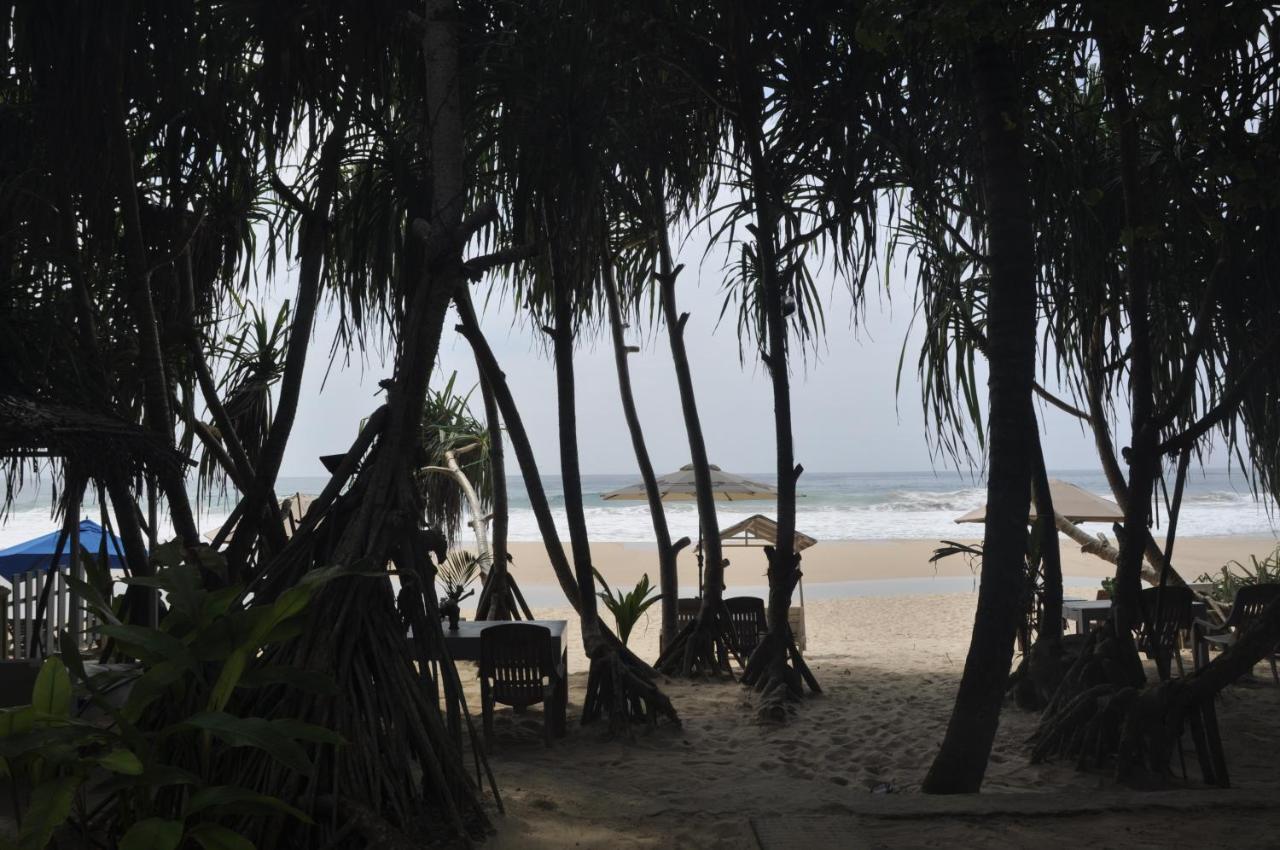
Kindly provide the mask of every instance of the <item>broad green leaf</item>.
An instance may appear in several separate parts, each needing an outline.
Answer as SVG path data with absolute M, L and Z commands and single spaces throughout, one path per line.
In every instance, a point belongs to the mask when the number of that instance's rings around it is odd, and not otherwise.
M 232 652 L 223 665 L 218 678 L 211 690 L 207 708 L 212 711 L 222 711 L 226 706 L 243 673 L 247 663 L 249 650 L 245 647 L 241 647 Z
M 254 844 L 244 837 L 225 827 L 209 823 L 202 823 L 188 830 L 187 837 L 198 844 L 205 850 L 255 850 Z
M 144 768 L 142 763 L 134 753 L 125 749 L 115 749 L 102 756 L 97 757 L 95 761 L 102 767 L 115 773 L 137 776 L 143 773 Z
M 271 727 L 279 733 L 292 739 L 341 746 L 346 744 L 345 739 L 337 733 L 325 727 L 292 719 L 283 718 L 271 721 Z
M 82 598 L 98 617 L 109 624 L 118 625 L 120 621 L 111 605 L 103 594 L 94 586 L 75 576 L 66 575 L 65 579 L 72 590 Z
M 189 818 L 207 810 L 221 809 L 240 814 L 261 812 L 267 810 L 282 812 L 306 823 L 313 822 L 305 813 L 275 797 L 259 793 L 242 787 L 225 785 L 203 788 L 191 794 L 183 815 Z
M 0 738 L 6 738 L 23 734 L 30 731 L 33 727 L 35 714 L 31 706 L 21 706 L 0 710 Z
M 31 793 L 31 798 L 18 835 L 18 846 L 24 850 L 44 850 L 56 829 L 66 822 L 71 810 L 76 790 L 82 779 L 76 776 L 62 776 L 38 784 Z
M 185 556 L 185 548 L 181 540 L 175 539 L 154 547 L 149 556 L 149 560 L 152 564 L 160 567 L 171 568 L 183 563 Z
M 92 788 L 95 794 L 108 795 L 127 788 L 142 787 L 153 789 L 164 786 L 183 785 L 198 785 L 201 781 L 199 777 L 183 769 L 168 765 L 149 765 L 140 775 L 134 776 L 119 774 L 110 777 Z
M 182 840 L 184 825 L 182 821 L 152 817 L 139 821 L 129 828 L 121 838 L 118 845 L 119 850 L 176 850 Z
M 141 661 L 152 663 L 163 661 L 170 661 L 186 669 L 195 669 L 196 660 L 191 651 L 181 640 L 160 630 L 141 626 L 125 625 L 107 625 L 100 629 L 101 633 L 116 640 L 125 651 L 137 656 Z
M 258 687 L 274 684 L 281 684 L 310 693 L 325 695 L 335 695 L 338 691 L 337 686 L 332 677 L 321 672 L 275 665 L 251 670 L 242 675 L 239 683 L 240 687 Z
M 71 682 L 65 666 L 61 659 L 55 656 L 45 660 L 37 676 L 32 695 L 32 707 L 37 714 L 43 714 L 58 718 L 65 717 L 70 713 L 71 689 Z
M 211 711 L 197 714 L 184 721 L 183 725 L 211 733 L 233 747 L 248 746 L 263 750 L 284 765 L 302 774 L 310 775 L 312 766 L 303 748 L 295 741 L 285 736 L 268 721 L 262 718 L 241 718 L 223 712 Z
M 135 723 L 146 707 L 166 693 L 169 687 L 186 675 L 186 669 L 172 662 L 164 661 L 152 666 L 134 683 L 123 711 L 124 715 Z

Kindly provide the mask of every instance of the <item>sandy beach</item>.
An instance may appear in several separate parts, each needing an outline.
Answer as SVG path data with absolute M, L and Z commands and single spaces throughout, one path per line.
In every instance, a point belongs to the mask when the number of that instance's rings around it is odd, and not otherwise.
M 928 562 L 939 540 L 908 540 L 822 541 L 803 553 L 802 569 L 807 587 L 818 583 L 973 576 L 975 568 L 962 556 L 948 557 L 936 563 Z M 1231 560 L 1247 562 L 1250 555 L 1264 556 L 1277 548 L 1277 539 L 1259 536 L 1181 537 L 1176 544 L 1175 565 L 1181 575 L 1191 582 L 1203 572 L 1216 570 Z M 592 545 L 593 563 L 612 585 L 632 586 L 645 572 L 657 584 L 656 548 L 648 543 L 596 543 Z M 513 572 L 521 586 L 554 587 L 557 583 L 541 543 L 520 542 L 509 545 L 515 561 Z M 724 556 L 730 561 L 725 580 L 731 593 L 734 587 L 761 587 L 766 584 L 764 555 L 759 548 L 727 547 Z M 1114 574 L 1114 566 L 1096 557 L 1083 554 L 1074 542 L 1062 537 L 1063 574 L 1067 577 L 1099 579 Z M 696 589 L 697 567 L 691 546 L 680 553 L 678 564 L 682 588 Z M 951 540 L 970 544 L 981 542 L 972 535 L 972 527 L 962 527 Z
M 981 843 L 995 847 L 1019 847 L 1061 836 L 1065 827 L 1090 847 L 1165 847 L 1167 818 L 1150 798 L 1132 799 L 1102 772 L 1078 772 L 1071 764 L 1030 765 L 1026 743 L 1037 717 L 1006 705 L 982 794 L 953 814 L 917 791 L 943 735 L 962 669 L 978 595 L 972 591 L 821 599 L 806 603 L 807 657 L 825 692 L 800 704 L 788 725 L 763 727 L 755 719 L 752 695 L 735 683 L 661 681 L 683 719 L 682 726 L 639 731 L 632 742 L 602 742 L 603 729 L 575 724 L 587 675 L 576 617 L 566 605 L 536 608 L 539 617 L 569 620 L 570 728 L 567 737 L 544 749 L 538 708 L 521 717 L 499 708 L 493 764 L 508 812 L 500 821 L 495 847 L 785 847 L 769 836 L 793 821 L 808 839 L 793 846 L 944 847 Z M 1278 815 L 1254 804 L 1280 782 L 1280 692 L 1265 664 L 1256 668 L 1257 681 L 1229 688 L 1218 709 L 1234 790 L 1228 793 L 1202 790 L 1190 750 L 1188 788 L 1171 799 L 1185 821 L 1185 838 L 1199 837 L 1202 846 L 1266 846 L 1263 829 L 1274 835 Z M 850 581 L 932 575 L 928 541 L 819 545 L 806 560 L 808 580 Z M 1179 541 L 1180 564 L 1196 573 L 1228 559 L 1271 551 L 1273 541 L 1205 538 Z M 596 547 L 607 576 L 622 581 L 652 567 L 652 551 L 619 545 Z M 657 608 L 632 633 L 631 647 L 648 660 L 657 654 Z M 1109 571 L 1065 550 L 1068 575 L 1105 575 Z M 534 553 L 522 545 L 516 556 L 521 579 L 542 578 Z M 463 665 L 472 707 L 478 705 L 473 668 Z M 1096 583 L 1068 586 L 1067 595 L 1092 597 Z M 955 560 L 942 575 L 968 574 L 962 561 Z M 1223 818 L 1235 800 L 1242 810 Z

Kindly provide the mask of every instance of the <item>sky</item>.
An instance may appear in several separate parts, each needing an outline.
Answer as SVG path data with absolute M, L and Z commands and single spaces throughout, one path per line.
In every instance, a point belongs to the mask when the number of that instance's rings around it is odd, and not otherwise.
M 915 366 L 920 328 L 912 329 L 913 308 L 908 270 L 898 266 L 867 291 L 865 310 L 855 313 L 851 294 L 828 268 L 815 276 L 826 299 L 826 333 L 807 361 L 793 363 L 793 422 L 797 460 L 810 472 L 891 472 L 953 469 L 950 459 L 930 455 Z M 706 226 L 680 239 L 680 261 L 687 265 L 676 286 L 679 309 L 691 313 L 685 336 L 710 462 L 732 471 L 766 473 L 774 469 L 772 395 L 768 376 L 752 351 L 741 361 L 733 311 L 721 322 L 723 252 L 718 249 L 706 257 Z M 338 322 L 330 311 L 318 320 L 295 429 L 282 469 L 283 476 L 325 475 L 317 457 L 346 450 L 362 421 L 379 403 L 378 381 L 390 375 L 392 364 L 375 353 L 330 364 L 328 354 Z M 483 328 L 508 379 L 543 473 L 558 473 L 558 438 L 553 365 L 541 336 L 488 279 L 472 285 Z M 584 473 L 629 473 L 637 470 L 621 407 L 612 349 L 604 328 L 597 336 L 580 338 L 575 358 L 581 468 Z M 651 457 L 659 475 L 689 462 L 687 444 L 665 327 L 632 328 L 628 341 L 642 348 L 630 358 L 633 385 Z M 1092 442 L 1072 417 L 1041 405 L 1047 465 L 1052 469 L 1097 469 Z M 465 391 L 476 385 L 477 373 L 468 343 L 455 332 L 452 311 L 446 323 L 433 385 L 437 386 L 456 370 L 458 388 Z M 263 300 L 274 303 L 293 294 L 295 268 Z M 910 332 L 902 385 L 897 389 L 899 355 Z M 478 389 L 472 397 L 473 414 L 484 418 Z

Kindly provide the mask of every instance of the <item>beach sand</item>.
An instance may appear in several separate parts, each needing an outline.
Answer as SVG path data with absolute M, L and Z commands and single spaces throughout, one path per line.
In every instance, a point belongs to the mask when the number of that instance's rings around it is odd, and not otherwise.
M 983 790 L 974 806 L 1012 798 L 1059 813 L 1050 819 L 1001 804 L 999 814 L 946 814 L 945 803 L 917 792 L 941 741 L 961 674 L 977 598 L 974 591 L 814 600 L 807 603 L 808 659 L 825 692 L 800 703 L 790 722 L 777 728 L 756 723 L 753 695 L 735 683 L 661 681 L 684 723 L 638 732 L 633 742 L 603 740 L 604 728 L 577 725 L 587 671 L 576 618 L 567 606 L 537 608 L 538 617 L 570 620 L 570 733 L 549 749 L 542 747 L 539 708 L 519 717 L 500 707 L 492 762 L 507 810 L 492 846 L 502 848 L 603 847 L 775 847 L 779 830 L 799 847 L 938 847 L 961 846 L 1018 847 L 1070 838 L 1082 847 L 1163 846 L 1172 840 L 1164 830 L 1177 818 L 1180 836 L 1204 846 L 1277 846 L 1280 814 L 1257 803 L 1258 794 L 1272 795 L 1280 776 L 1280 694 L 1265 664 L 1257 667 L 1257 683 L 1231 687 L 1220 703 L 1220 719 L 1233 786 L 1232 792 L 1182 790 L 1163 815 L 1151 797 L 1128 803 L 1104 772 L 1078 772 L 1069 764 L 1030 765 L 1027 744 L 1037 717 L 1006 705 Z M 917 575 L 932 575 L 927 542 L 819 545 L 805 562 L 810 583 L 815 573 L 837 580 L 884 578 L 913 565 Z M 1272 548 L 1270 541 L 1191 539 L 1178 543 L 1179 563 L 1210 566 Z M 627 582 L 631 569 L 653 572 L 652 554 L 633 560 L 633 548 L 605 545 L 606 575 Z M 651 660 L 657 652 L 657 608 L 632 634 L 631 648 Z M 462 664 L 470 705 L 479 712 L 473 666 Z M 534 579 L 531 552 L 516 555 L 521 579 Z M 1087 575 L 1088 564 L 1071 555 L 1067 575 Z M 1092 596 L 1096 584 L 1068 587 L 1068 595 Z M 1193 753 L 1187 745 L 1191 786 L 1199 786 Z M 876 814 L 888 802 L 912 813 Z M 826 546 L 834 553 L 820 561 L 816 554 Z
M 951 556 L 933 564 L 928 560 L 941 544 L 936 540 L 823 541 L 802 553 L 802 567 L 806 583 L 973 576 L 970 562 L 963 556 Z M 1249 555 L 1265 556 L 1274 550 L 1280 541 L 1268 537 L 1228 536 L 1179 538 L 1175 546 L 1175 567 L 1190 582 L 1202 573 L 1218 569 L 1230 560 L 1248 561 Z M 592 545 L 593 563 L 612 585 L 631 586 L 646 572 L 655 585 L 658 579 L 656 548 L 651 544 L 601 543 Z M 509 546 L 514 562 L 513 573 L 521 585 L 552 586 L 556 581 L 542 543 L 517 542 Z M 758 547 L 725 547 L 724 556 L 731 562 L 726 571 L 726 585 L 759 586 L 766 584 L 764 554 Z M 1061 546 L 1064 576 L 1099 578 L 1114 575 L 1114 566 L 1096 557 L 1082 553 L 1077 545 L 1063 536 Z M 697 566 L 691 546 L 680 553 L 678 567 L 682 586 L 697 587 Z M 980 538 L 972 535 L 973 526 L 963 526 L 951 540 L 969 544 L 980 543 Z

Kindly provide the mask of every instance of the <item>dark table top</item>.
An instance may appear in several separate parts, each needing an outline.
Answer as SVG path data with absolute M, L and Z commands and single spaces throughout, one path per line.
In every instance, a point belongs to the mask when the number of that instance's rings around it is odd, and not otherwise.
M 444 633 L 449 651 L 454 660 L 478 660 L 480 651 L 480 636 L 485 629 L 514 622 L 543 626 L 549 630 L 551 639 L 559 644 L 560 653 L 567 651 L 567 620 L 506 621 L 494 620 L 463 620 L 456 631 L 451 631 L 444 623 Z

